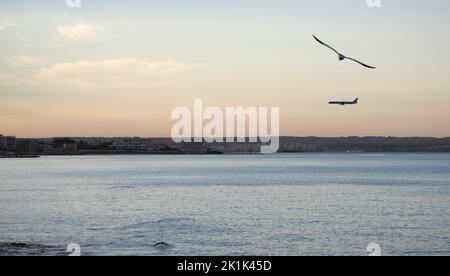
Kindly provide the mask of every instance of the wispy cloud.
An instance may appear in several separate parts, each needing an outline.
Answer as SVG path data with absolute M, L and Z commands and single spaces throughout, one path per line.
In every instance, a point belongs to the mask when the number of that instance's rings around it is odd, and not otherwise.
M 101 28 L 91 24 L 82 23 L 78 23 L 78 24 L 66 26 L 61 26 L 57 27 L 57 31 L 58 35 L 57 35 L 56 39 L 61 42 L 76 42 L 91 41 L 97 39 L 102 36 L 105 32 L 105 30 Z
M 20 56 L 18 57 L 14 57 L 6 58 L 4 59 L 7 64 L 16 67 L 26 67 L 41 66 L 45 64 L 46 63 L 44 59 L 35 57 L 27 56 Z
M 36 83 L 35 78 L 34 78 L 32 73 L 26 71 L 20 70 L 21 71 L 9 72 L 0 72 L 0 86 L 9 87 L 17 87 L 30 86 L 34 86 Z
M 54 83 L 54 84 L 95 87 L 108 86 L 155 86 L 164 85 L 169 83 L 173 84 L 176 80 L 174 74 L 186 72 L 202 65 L 199 64 L 188 64 L 174 61 L 152 62 L 144 59 L 134 58 L 124 58 L 120 59 L 96 60 L 87 60 L 70 63 L 59 63 L 38 70 L 34 75 L 37 80 Z
M 0 14 L 0 31 L 2 31 L 9 27 L 13 26 L 13 24 L 9 21 L 8 17 L 4 14 Z
M 9 71 L 0 72 L 0 86 L 45 86 L 49 87 L 54 86 L 66 89 L 75 88 L 104 89 L 113 89 L 119 87 L 135 88 L 138 89 L 152 87 L 171 86 L 175 85 L 179 82 L 183 75 L 205 65 L 197 63 L 186 63 L 169 60 L 165 61 L 153 62 L 145 59 L 135 58 L 105 59 L 107 60 L 85 60 L 68 63 L 57 63 L 46 65 L 42 65 L 47 63 L 43 59 L 30 57 L 18 57 L 6 59 L 7 64 L 13 66 Z

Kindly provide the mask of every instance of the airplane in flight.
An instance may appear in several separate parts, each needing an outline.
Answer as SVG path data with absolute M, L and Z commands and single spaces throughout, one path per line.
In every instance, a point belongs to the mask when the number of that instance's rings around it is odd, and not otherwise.
M 359 98 L 355 99 L 355 100 L 351 102 L 352 101 L 332 101 L 328 103 L 331 105 L 339 105 L 343 106 L 350 105 L 354 105 L 358 104 L 358 102 Z

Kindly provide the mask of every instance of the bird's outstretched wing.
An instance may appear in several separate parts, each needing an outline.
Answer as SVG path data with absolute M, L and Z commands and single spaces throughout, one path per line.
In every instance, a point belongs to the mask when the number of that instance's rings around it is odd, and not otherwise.
M 352 61 L 356 62 L 365 67 L 372 69 L 376 69 L 377 68 L 363 63 L 357 60 L 352 58 L 346 57 L 348 59 Z
M 323 42 L 314 35 L 313 34 L 314 39 L 321 44 L 327 47 L 332 50 L 339 55 L 341 55 L 339 52 L 332 47 Z

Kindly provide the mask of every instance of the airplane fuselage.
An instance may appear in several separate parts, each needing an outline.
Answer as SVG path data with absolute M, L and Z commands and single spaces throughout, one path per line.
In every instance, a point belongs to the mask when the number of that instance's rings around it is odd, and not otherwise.
M 339 105 L 343 106 L 350 105 L 354 105 L 358 104 L 358 99 L 354 100 L 356 101 L 332 101 L 328 103 L 331 105 Z

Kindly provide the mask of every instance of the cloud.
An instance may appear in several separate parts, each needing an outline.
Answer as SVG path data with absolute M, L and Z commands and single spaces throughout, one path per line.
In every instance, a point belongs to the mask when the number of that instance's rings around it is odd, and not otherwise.
M 39 69 L 35 74 L 35 78 L 40 81 L 50 82 L 63 85 L 68 85 L 89 87 L 122 86 L 156 86 L 169 84 L 173 84 L 175 79 L 172 75 L 186 72 L 202 65 L 198 64 L 188 64 L 169 60 L 161 62 L 151 62 L 145 59 L 131 58 L 123 58 L 121 59 L 95 60 L 87 60 L 70 63 L 60 63 Z
M 19 87 L 26 86 L 35 85 L 35 82 L 33 76 L 28 72 L 20 71 L 16 71 L 14 72 L 0 72 L 0 86 L 15 87 Z
M 6 63 L 12 66 L 17 67 L 27 67 L 41 65 L 45 64 L 45 62 L 43 59 L 35 57 L 25 56 L 19 56 L 21 57 L 16 57 L 6 58 L 4 59 Z
M 57 39 L 68 42 L 66 41 L 80 42 L 87 41 L 91 41 L 97 39 L 105 31 L 100 28 L 94 25 L 83 23 L 77 23 L 79 24 L 68 26 L 61 26 L 57 27 L 58 36 Z
M 0 85 L 3 86 L 16 87 L 32 85 L 37 85 L 35 75 L 36 70 L 48 63 L 44 59 L 36 57 L 24 56 L 19 57 L 8 57 L 2 59 L 4 63 L 5 67 L 4 71 L 0 71 Z
M 128 58 L 97 60 L 84 60 L 73 62 L 49 64 L 40 58 L 24 56 L 20 57 L 5 58 L 6 64 L 10 65 L 10 69 L 0 73 L 0 86 L 52 86 L 65 89 L 76 88 L 101 89 L 110 89 L 118 87 L 138 89 L 142 88 L 168 86 L 174 86 L 185 77 L 188 72 L 203 66 L 203 64 L 193 63 L 190 64 L 171 60 L 155 62 L 140 58 Z
M 0 14 L 0 31 L 2 31 L 11 26 L 12 26 L 14 25 L 10 22 L 5 14 Z

